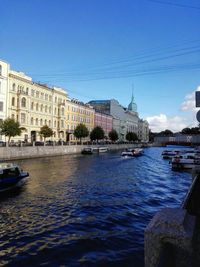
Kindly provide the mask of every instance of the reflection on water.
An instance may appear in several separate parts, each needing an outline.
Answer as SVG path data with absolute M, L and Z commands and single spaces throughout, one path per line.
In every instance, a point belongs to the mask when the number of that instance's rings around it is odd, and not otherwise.
M 21 167 L 30 173 L 30 178 L 27 184 L 20 191 L 14 192 L 0 198 L 0 265 L 17 266 L 118 266 L 143 266 L 143 235 L 144 229 L 156 211 L 164 207 L 177 207 L 182 202 L 191 180 L 189 173 L 172 172 L 167 161 L 162 160 L 160 155 L 163 148 L 146 148 L 144 157 L 127 159 L 121 158 L 119 152 L 96 155 L 72 155 L 50 158 L 18 161 Z

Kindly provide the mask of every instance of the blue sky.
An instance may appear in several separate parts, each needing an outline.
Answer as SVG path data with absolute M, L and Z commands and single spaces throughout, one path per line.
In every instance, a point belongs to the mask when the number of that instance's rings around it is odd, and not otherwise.
M 12 69 L 22 71 L 32 76 L 34 80 L 63 87 L 67 90 L 70 96 L 86 102 L 92 99 L 106 99 L 115 98 L 124 106 L 129 105 L 133 83 L 135 97 L 140 117 L 147 118 L 153 130 L 161 130 L 167 128 L 174 130 L 178 130 L 186 126 L 191 126 L 195 118 L 195 111 L 191 111 L 194 101 L 192 92 L 196 90 L 200 83 L 200 0 L 58 0 L 28 0 L 0 0 L 1 9 L 0 22 L 0 58 L 10 63 Z

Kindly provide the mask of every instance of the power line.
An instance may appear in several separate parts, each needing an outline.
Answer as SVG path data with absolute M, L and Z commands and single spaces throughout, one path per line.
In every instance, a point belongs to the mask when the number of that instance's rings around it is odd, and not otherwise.
M 182 4 L 165 1 L 157 0 L 147 0 L 145 1 L 161 4 L 175 6 L 185 8 L 189 8 L 193 9 L 200 10 L 200 7 L 196 6 L 194 6 Z

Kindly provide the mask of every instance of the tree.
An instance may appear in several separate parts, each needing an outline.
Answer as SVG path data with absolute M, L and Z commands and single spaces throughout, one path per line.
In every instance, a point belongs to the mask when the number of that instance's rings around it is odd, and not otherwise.
M 51 137 L 53 134 L 53 130 L 46 125 L 42 126 L 40 129 L 40 133 L 44 138 L 45 141 L 46 137 Z
M 165 129 L 167 130 L 161 131 L 159 134 L 158 132 L 158 136 L 173 136 L 173 132 L 171 130 Z
M 103 139 L 104 139 L 105 134 L 103 129 L 99 126 L 95 127 L 91 132 L 90 135 L 90 139 L 93 140 L 98 140 L 96 141 Z
M 112 129 L 109 133 L 109 136 L 110 140 L 114 142 L 118 140 L 118 134 L 116 130 Z
M 88 136 L 89 134 L 89 132 L 87 128 L 84 124 L 80 123 L 81 124 L 78 124 L 74 131 L 74 136 L 79 139 L 80 139 L 80 143 L 83 137 L 84 138 Z
M 134 141 L 138 140 L 137 134 L 133 132 L 127 132 L 126 136 L 126 140 L 129 141 Z
M 14 119 L 8 118 L 6 119 L 5 120 L 1 122 L 0 127 L 0 133 L 3 135 L 8 136 L 8 143 L 10 143 L 10 139 L 11 137 L 20 136 L 22 131 L 26 129 L 24 127 L 20 127 L 20 126 L 19 122 L 15 121 Z

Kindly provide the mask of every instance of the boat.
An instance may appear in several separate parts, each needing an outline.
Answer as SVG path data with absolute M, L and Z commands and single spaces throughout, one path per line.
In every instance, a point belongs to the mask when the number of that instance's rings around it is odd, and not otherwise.
M 198 154 L 194 153 L 182 153 L 184 154 L 174 156 L 172 159 L 171 163 L 172 165 L 172 170 L 178 170 L 191 169 L 196 166 L 200 166 L 200 158 Z
M 18 165 L 11 163 L 0 163 L 0 192 L 3 192 L 17 187 L 21 187 L 25 183 L 29 176 L 29 174 L 30 173 L 22 171 Z
M 137 157 L 142 155 L 144 151 L 142 150 L 144 149 L 139 148 L 136 148 L 132 149 L 126 149 L 126 151 L 123 151 L 121 154 L 122 157 Z
M 84 149 L 80 152 L 83 154 L 89 154 L 89 155 L 93 154 L 93 150 L 92 147 L 87 147 L 83 148 Z
M 164 150 L 162 153 L 163 160 L 164 159 L 170 159 L 177 155 L 181 153 L 181 151 L 179 150 Z
M 105 146 L 101 147 L 98 147 L 98 151 L 99 153 L 106 152 L 108 151 L 108 147 L 103 147 Z

